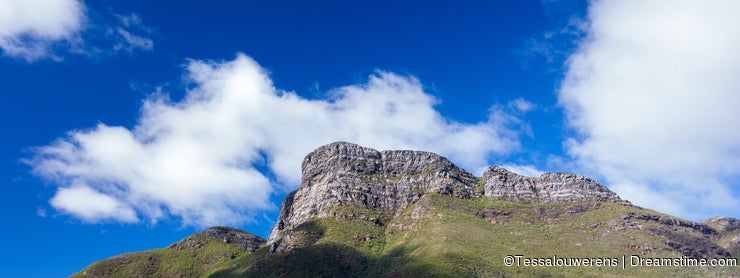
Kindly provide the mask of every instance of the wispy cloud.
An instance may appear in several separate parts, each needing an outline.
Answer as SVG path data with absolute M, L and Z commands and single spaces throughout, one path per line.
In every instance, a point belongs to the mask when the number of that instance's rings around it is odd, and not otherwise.
M 587 34 L 567 63 L 568 71 L 559 93 L 560 103 L 566 108 L 568 121 L 579 135 L 566 142 L 568 152 L 578 159 L 581 165 L 604 177 L 621 196 L 642 205 L 687 217 L 698 219 L 714 214 L 736 214 L 740 209 L 740 199 L 737 180 L 740 175 L 740 130 L 736 121 L 740 118 L 740 78 L 740 57 L 736 54 L 740 46 L 740 18 L 735 13 L 740 7 L 740 2 L 728 1 L 594 1 L 589 9 Z
M 177 217 L 186 225 L 232 224 L 250 220 L 258 212 L 276 207 L 269 201 L 271 194 L 295 189 L 300 181 L 300 167 L 304 156 L 316 147 L 334 141 L 343 140 L 381 149 L 417 149 L 439 152 L 467 169 L 482 169 L 490 157 L 517 151 L 519 131 L 516 116 L 507 115 L 508 111 L 532 109 L 526 101 L 518 100 L 508 105 L 492 106 L 489 118 L 476 123 L 463 123 L 444 118 L 435 108 L 436 99 L 425 91 L 417 78 L 378 71 L 365 83 L 330 90 L 323 99 L 308 100 L 294 93 L 276 89 L 263 69 L 249 57 L 239 54 L 233 62 L 191 61 L 187 64 L 188 91 L 183 101 L 173 102 L 163 93 L 155 94 L 144 102 L 138 124 L 130 129 L 102 124 L 90 129 L 73 131 L 53 144 L 38 148 L 36 156 L 28 161 L 38 175 L 54 183 L 58 188 L 51 202 L 56 209 L 88 222 L 109 221 L 127 222 Z M 83 198 L 90 202 L 77 202 Z
M 527 68 L 532 66 L 531 63 L 540 59 L 544 59 L 546 67 L 557 66 L 551 70 L 559 72 L 561 70 L 560 66 L 576 48 L 579 39 L 583 37 L 585 30 L 587 26 L 583 19 L 582 11 L 585 10 L 587 0 L 572 0 L 568 1 L 546 0 L 541 0 L 540 4 L 550 26 L 546 31 L 527 38 L 522 42 L 521 48 L 516 51 L 522 58 L 523 66 Z
M 78 54 L 94 57 L 102 55 L 109 56 L 120 52 L 131 53 L 137 50 L 148 51 L 153 50 L 153 41 L 147 37 L 150 31 L 136 14 L 122 15 L 113 13 L 103 14 L 93 20 L 87 15 L 88 9 L 81 0 L 25 0 L 23 1 L 0 1 L 0 48 L 5 56 L 18 58 L 31 62 L 44 59 L 62 60 L 65 54 Z
M 525 165 L 509 164 L 505 164 L 500 166 L 501 167 L 518 174 L 531 177 L 538 177 L 544 173 L 546 173 L 535 166 L 533 165 Z
M 151 34 L 151 30 L 144 25 L 140 17 L 134 13 L 127 15 L 122 15 L 116 14 L 115 16 L 119 24 L 115 25 L 112 27 L 108 27 L 108 34 L 111 38 L 114 44 L 113 48 L 114 52 L 118 52 L 123 51 L 127 53 L 131 53 L 137 50 L 145 51 L 149 51 L 153 50 L 153 40 L 144 36 Z

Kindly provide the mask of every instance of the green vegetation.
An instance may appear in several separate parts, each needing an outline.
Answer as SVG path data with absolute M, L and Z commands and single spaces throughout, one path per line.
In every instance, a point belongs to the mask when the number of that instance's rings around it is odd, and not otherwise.
M 210 238 L 204 247 L 193 249 L 164 249 L 123 255 L 96 263 L 81 272 L 77 276 L 151 277 L 457 277 L 591 277 L 740 276 L 740 267 L 629 267 L 630 255 L 655 258 L 680 258 L 683 254 L 669 243 L 701 249 L 716 246 L 709 237 L 689 227 L 669 225 L 648 219 L 638 219 L 642 215 L 659 216 L 662 220 L 672 217 L 624 203 L 582 203 L 526 204 L 480 198 L 468 200 L 428 193 L 414 204 L 395 215 L 371 210 L 337 206 L 332 212 L 333 218 L 318 218 L 295 229 L 290 236 L 298 237 L 301 247 L 288 252 L 271 254 L 267 245 L 252 253 L 240 251 L 228 244 Z M 503 259 L 508 255 L 549 258 L 620 258 L 626 255 L 627 265 L 586 267 L 506 266 Z
M 202 277 L 207 276 L 217 269 L 231 267 L 234 259 L 250 253 L 238 249 L 234 244 L 230 244 L 211 238 L 207 238 L 200 232 L 188 238 L 182 242 L 185 247 L 177 248 L 172 247 L 149 251 L 124 254 L 102 261 L 94 263 L 82 271 L 71 277 Z

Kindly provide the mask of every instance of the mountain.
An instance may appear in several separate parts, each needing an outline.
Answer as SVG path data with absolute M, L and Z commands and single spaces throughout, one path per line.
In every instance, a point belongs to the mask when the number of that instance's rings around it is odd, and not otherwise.
M 206 276 L 216 269 L 230 267 L 230 261 L 253 253 L 259 248 L 264 246 L 265 240 L 256 236 L 235 228 L 219 226 L 210 228 L 172 244 L 166 248 L 156 250 L 119 255 L 93 264 L 72 277 L 199 277 Z
M 435 153 L 412 151 L 379 151 L 344 142 L 338 142 L 323 146 L 307 155 L 302 164 L 302 182 L 298 189 L 287 196 L 281 205 L 279 217 L 267 240 L 233 228 L 215 227 L 189 237 L 166 248 L 122 255 L 94 263 L 73 277 L 150 277 L 444 277 L 483 277 L 538 276 L 559 277 L 582 276 L 740 276 L 738 266 L 651 266 L 657 263 L 674 263 L 683 265 L 705 259 L 712 263 L 731 263 L 740 256 L 740 220 L 715 216 L 700 224 L 632 205 L 592 179 L 568 173 L 547 173 L 537 177 L 525 177 L 496 166 L 489 167 L 481 177 L 476 177 Z

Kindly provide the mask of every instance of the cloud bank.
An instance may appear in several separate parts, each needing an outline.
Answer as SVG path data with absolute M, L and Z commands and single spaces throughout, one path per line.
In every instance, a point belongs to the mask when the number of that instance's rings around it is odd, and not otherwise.
M 567 74 L 559 92 L 560 103 L 565 108 L 569 122 L 579 135 L 566 142 L 566 149 L 585 167 L 605 178 L 622 197 L 644 206 L 694 219 L 702 219 L 712 214 L 738 215 L 740 200 L 738 178 L 740 174 L 740 108 L 740 55 L 736 54 L 740 46 L 740 19 L 735 12 L 740 9 L 740 1 L 623 1 L 592 1 L 589 11 L 587 32 L 578 49 L 567 61 Z
M 120 52 L 130 53 L 136 50 L 150 51 L 153 46 L 152 40 L 145 37 L 148 33 L 138 16 L 134 14 L 124 16 L 115 14 L 105 15 L 94 22 L 90 22 L 87 13 L 87 8 L 81 0 L 0 0 L 0 48 L 5 56 L 23 59 L 29 62 L 47 58 L 62 60 L 58 52 L 65 52 L 90 56 L 109 55 Z M 95 41 L 94 45 L 85 41 Z
M 521 99 L 506 105 L 492 106 L 489 118 L 477 123 L 462 123 L 443 118 L 435 109 L 436 99 L 425 91 L 417 78 L 379 71 L 370 76 L 367 83 L 343 87 L 329 91 L 324 99 L 305 99 L 294 93 L 276 89 L 263 69 L 249 57 L 239 54 L 235 60 L 223 62 L 205 61 L 190 61 L 187 65 L 188 90 L 183 100 L 174 102 L 161 92 L 144 101 L 137 125 L 130 129 L 102 124 L 90 129 L 71 131 L 67 137 L 38 149 L 35 157 L 28 161 L 36 174 L 56 185 L 57 192 L 50 202 L 56 209 L 87 222 L 114 221 L 122 222 L 155 221 L 174 216 L 187 225 L 203 226 L 247 222 L 258 212 L 275 208 L 269 196 L 296 188 L 300 181 L 300 165 L 304 156 L 318 146 L 342 139 L 380 149 L 418 149 L 439 152 L 467 169 L 482 170 L 491 157 L 517 150 L 520 124 L 515 116 L 526 111 L 513 111 L 531 106 Z

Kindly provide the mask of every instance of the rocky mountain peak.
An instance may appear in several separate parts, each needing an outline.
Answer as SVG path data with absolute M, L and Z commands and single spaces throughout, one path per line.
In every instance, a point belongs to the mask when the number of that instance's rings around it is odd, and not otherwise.
M 290 230 L 316 217 L 337 217 L 336 207 L 348 207 L 371 210 L 392 216 L 419 200 L 425 194 L 434 193 L 466 199 L 484 197 L 520 202 L 538 202 L 621 201 L 618 196 L 607 188 L 586 177 L 565 173 L 549 173 L 536 177 L 526 177 L 496 166 L 487 169 L 481 179 L 454 165 L 447 159 L 435 153 L 409 150 L 381 151 L 346 142 L 337 142 L 320 147 L 306 156 L 302 164 L 302 182 L 298 189 L 287 196 L 281 207 L 280 216 L 268 239 L 268 244 L 273 244 L 275 250 L 290 249 Z
M 376 174 L 389 175 L 411 175 L 425 172 L 440 168 L 456 168 L 453 163 L 441 156 L 430 152 L 402 150 L 396 151 L 380 151 L 346 142 L 337 142 L 322 146 L 307 155 L 302 163 L 303 180 L 311 180 L 318 175 L 327 174 L 340 174 L 350 173 L 372 175 Z
M 302 182 L 298 189 L 287 196 L 281 207 L 280 216 L 269 237 L 269 242 L 273 243 L 283 236 L 283 231 L 304 223 L 313 217 L 335 217 L 332 207 L 346 206 L 373 210 L 392 215 L 413 203 L 426 193 L 437 193 L 464 198 L 483 195 L 473 191 L 477 182 L 477 178 L 456 166 L 445 158 L 434 153 L 418 151 L 380 151 L 345 142 L 337 142 L 320 147 L 306 156 L 302 164 Z

